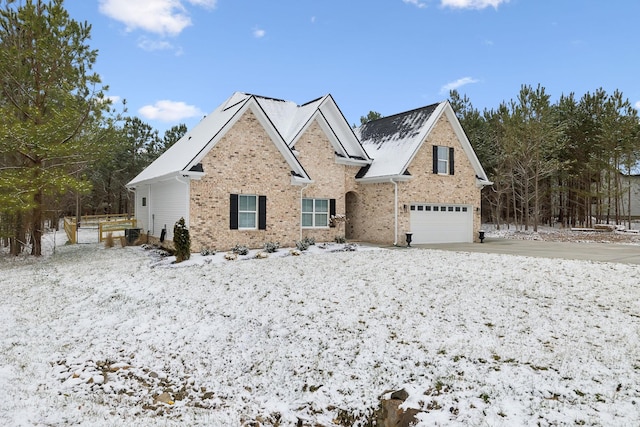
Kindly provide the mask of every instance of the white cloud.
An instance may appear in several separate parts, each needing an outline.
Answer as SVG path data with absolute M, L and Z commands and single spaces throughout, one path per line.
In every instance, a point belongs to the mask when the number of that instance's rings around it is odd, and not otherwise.
M 508 0 L 441 0 L 441 7 L 448 7 L 460 9 L 484 9 L 488 7 L 492 7 L 496 9 L 502 4 L 510 2 Z M 406 2 L 409 0 L 403 0 Z
M 177 35 L 193 23 L 184 4 L 184 0 L 100 0 L 99 8 L 100 12 L 109 17 L 125 24 L 128 32 L 138 29 L 163 35 Z M 189 4 L 202 7 L 211 8 L 215 7 L 216 0 L 186 0 Z
M 266 35 L 266 31 L 262 29 L 258 28 L 254 28 L 253 33 L 254 37 L 257 38 L 261 38 L 265 36 Z
M 447 93 L 452 90 L 457 89 L 463 86 L 468 84 L 477 83 L 479 80 L 469 77 L 465 77 L 446 84 L 441 88 L 440 93 Z
M 216 6 L 217 0 L 186 0 L 190 3 L 194 5 L 212 9 Z
M 121 101 L 121 97 L 116 95 L 112 95 L 110 96 L 106 96 L 106 98 L 110 100 L 113 103 L 111 104 L 116 104 Z
M 205 114 L 198 108 L 180 101 L 161 100 L 152 105 L 148 105 L 143 107 L 138 110 L 139 114 L 148 119 L 153 120 L 158 120 L 166 122 L 173 122 L 188 118 L 202 116 Z
M 419 8 L 423 8 L 427 7 L 426 3 L 423 2 L 419 0 L 403 0 L 404 3 L 413 5 Z
M 165 40 L 156 40 L 150 39 L 146 37 L 141 37 L 138 41 L 138 47 L 142 48 L 143 50 L 150 51 L 166 50 L 170 50 L 174 49 L 174 45 Z
M 634 105 L 635 108 L 639 110 L 640 110 L 640 101 L 637 101 Z

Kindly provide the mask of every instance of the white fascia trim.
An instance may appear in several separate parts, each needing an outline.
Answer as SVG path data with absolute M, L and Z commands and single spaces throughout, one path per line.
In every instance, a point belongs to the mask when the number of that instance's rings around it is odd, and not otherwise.
M 159 176 L 142 181 L 138 181 L 133 184 L 127 186 L 127 188 L 131 188 L 135 189 L 137 186 L 148 185 L 152 185 L 161 182 L 175 179 L 176 176 L 180 176 L 184 173 L 181 171 L 176 172 L 172 172 L 161 176 Z
M 207 174 L 204 172 L 194 172 L 191 171 L 187 172 L 181 172 L 181 176 L 193 180 L 200 180 Z
M 306 186 L 314 183 L 314 181 L 310 179 L 295 176 L 291 176 L 291 185 L 297 185 L 295 186 L 301 185 Z
M 412 180 L 414 176 L 406 175 L 388 175 L 386 176 L 358 178 L 357 177 L 356 182 L 365 184 L 382 183 L 389 183 L 391 179 L 395 182 L 407 182 Z
M 476 177 L 476 186 L 481 189 L 487 186 L 489 186 L 493 185 L 493 182 L 488 180 L 481 179 L 477 179 Z
M 361 160 L 349 158 L 341 157 L 336 155 L 335 158 L 335 162 L 338 164 L 346 165 L 351 166 L 365 166 L 371 164 L 372 160 Z

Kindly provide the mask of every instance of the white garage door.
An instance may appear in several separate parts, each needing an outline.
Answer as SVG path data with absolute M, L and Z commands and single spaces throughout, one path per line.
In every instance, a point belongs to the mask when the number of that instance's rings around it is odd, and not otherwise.
M 468 205 L 436 204 L 429 204 L 412 204 L 410 213 L 411 231 L 413 232 L 412 243 L 418 244 L 423 243 L 438 243 L 473 242 L 473 222 L 472 207 Z

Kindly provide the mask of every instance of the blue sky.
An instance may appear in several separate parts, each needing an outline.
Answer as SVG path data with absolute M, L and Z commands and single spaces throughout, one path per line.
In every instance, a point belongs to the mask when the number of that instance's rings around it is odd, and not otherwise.
M 563 94 L 574 92 L 578 97 L 602 87 L 610 94 L 618 88 L 636 107 L 640 107 L 639 65 L 640 61 L 639 0 L 271 0 L 66 0 L 65 5 L 73 18 L 93 25 L 91 46 L 100 52 L 95 69 L 110 88 L 108 96 L 127 100 L 128 115 L 136 115 L 161 131 L 182 122 L 190 128 L 237 90 L 301 103 L 331 93 L 350 124 L 359 123 L 359 118 L 372 110 L 387 116 L 447 99 L 449 87 L 467 95 L 477 109 L 495 108 L 502 102 L 516 97 L 522 84 L 543 85 L 556 101 Z

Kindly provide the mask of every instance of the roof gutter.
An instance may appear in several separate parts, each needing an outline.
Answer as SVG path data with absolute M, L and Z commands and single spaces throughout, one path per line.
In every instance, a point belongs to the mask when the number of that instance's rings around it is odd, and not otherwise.
M 372 177 L 356 178 L 356 182 L 366 184 L 371 183 L 371 184 L 375 183 L 398 182 L 403 182 L 412 180 L 414 176 L 408 175 L 388 175 L 384 176 L 378 176 Z

